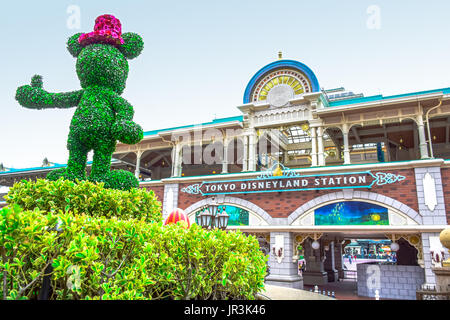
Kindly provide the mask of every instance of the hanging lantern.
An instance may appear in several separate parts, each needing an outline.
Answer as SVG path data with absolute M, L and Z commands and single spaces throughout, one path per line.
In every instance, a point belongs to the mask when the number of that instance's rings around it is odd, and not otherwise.
M 206 229 L 210 227 L 212 218 L 213 216 L 205 206 L 202 211 L 198 216 L 198 222 L 201 227 Z
M 396 242 L 392 242 L 390 246 L 391 250 L 394 252 L 398 251 L 399 249 L 399 244 Z
M 190 222 L 188 217 L 184 210 L 177 208 L 170 214 L 169 215 L 165 221 L 165 225 L 171 224 L 175 224 L 181 221 L 183 225 L 187 228 L 191 227 L 190 226 Z
M 315 250 L 319 249 L 320 247 L 320 243 L 316 240 L 312 242 L 311 247 Z
M 222 211 L 218 214 L 216 218 L 217 220 L 217 227 L 222 230 L 225 230 L 228 224 L 229 216 L 226 212 L 225 209 L 225 207 L 223 207 Z

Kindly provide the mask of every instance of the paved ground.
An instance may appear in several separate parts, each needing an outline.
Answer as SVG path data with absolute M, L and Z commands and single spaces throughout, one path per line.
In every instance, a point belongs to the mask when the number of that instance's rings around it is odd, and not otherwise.
M 308 290 L 301 290 L 270 285 L 265 285 L 265 291 L 261 292 L 261 298 L 264 299 L 264 298 L 272 300 L 334 300 L 333 298 L 319 294 L 307 291 Z
M 327 285 L 319 286 L 318 287 L 320 294 L 314 293 L 314 286 L 309 286 L 305 285 L 303 290 L 301 290 L 286 288 L 276 286 L 266 285 L 266 291 L 261 293 L 262 298 L 268 298 L 274 300 L 351 300 L 375 300 L 374 298 L 358 296 L 357 293 L 357 284 L 356 273 L 346 272 L 348 278 L 338 282 L 328 283 Z M 347 258 L 344 263 L 349 271 L 356 271 L 357 264 L 371 262 L 373 261 L 382 262 L 385 260 L 367 259 L 358 259 L 350 264 Z M 335 299 L 330 297 L 334 291 Z
M 348 270 L 352 270 L 356 271 L 356 268 L 357 264 L 362 263 L 374 262 L 378 262 L 381 263 L 386 262 L 386 259 L 356 259 L 356 262 L 353 258 L 351 263 L 350 264 L 348 258 L 343 258 L 344 264 L 347 268 Z

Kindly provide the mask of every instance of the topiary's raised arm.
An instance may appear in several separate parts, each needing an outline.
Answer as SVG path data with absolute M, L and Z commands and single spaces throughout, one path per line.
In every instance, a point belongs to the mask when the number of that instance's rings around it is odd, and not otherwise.
M 84 90 L 61 93 L 50 93 L 42 89 L 43 84 L 41 75 L 36 75 L 32 77 L 31 85 L 22 86 L 17 89 L 15 98 L 23 107 L 35 109 L 58 108 L 69 108 L 77 106 L 83 94 Z

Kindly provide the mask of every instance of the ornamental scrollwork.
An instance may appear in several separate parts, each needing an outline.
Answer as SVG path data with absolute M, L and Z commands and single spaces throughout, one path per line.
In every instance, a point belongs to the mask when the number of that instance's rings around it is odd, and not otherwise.
M 372 174 L 375 180 L 376 185 L 383 186 L 381 185 L 392 184 L 401 181 L 405 180 L 406 178 L 405 176 L 399 175 L 398 175 L 391 173 L 378 172 L 374 175 Z
M 198 194 L 202 194 L 201 188 L 202 184 L 193 184 L 181 189 L 181 191 L 186 193 L 195 195 Z

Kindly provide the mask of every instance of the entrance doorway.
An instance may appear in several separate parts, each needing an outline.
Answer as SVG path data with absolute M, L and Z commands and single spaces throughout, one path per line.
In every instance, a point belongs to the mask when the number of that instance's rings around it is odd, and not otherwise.
M 367 299 L 372 300 L 376 298 L 383 299 L 391 299 L 414 300 L 416 296 L 416 291 L 425 281 L 424 269 L 418 265 L 418 250 L 406 240 L 402 238 L 398 239 L 394 242 L 383 235 L 372 234 L 367 237 L 363 235 L 329 233 L 316 240 L 320 245 L 315 244 L 315 249 L 311 247 L 312 241 L 305 241 L 304 248 L 305 261 L 302 273 L 304 281 L 304 289 L 310 291 L 329 292 L 338 299 Z

